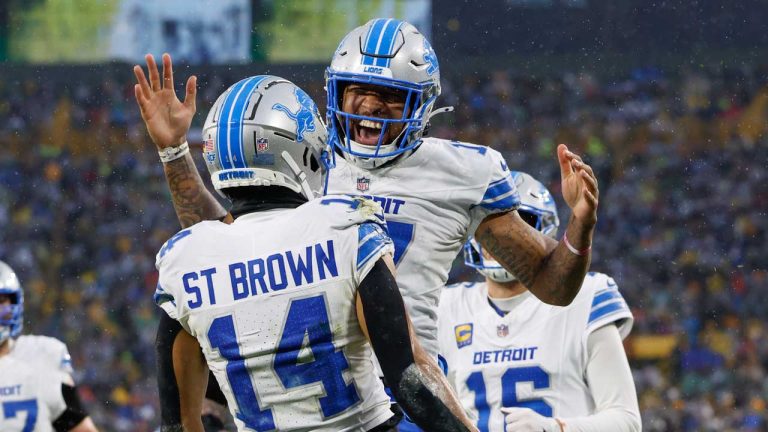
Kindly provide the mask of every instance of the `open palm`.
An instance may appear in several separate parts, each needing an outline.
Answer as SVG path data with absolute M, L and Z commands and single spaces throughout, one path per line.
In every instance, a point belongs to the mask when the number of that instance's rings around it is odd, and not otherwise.
M 597 218 L 597 210 L 599 192 L 596 178 L 591 167 L 582 161 L 581 157 L 569 151 L 563 143 L 557 147 L 557 152 L 561 170 L 561 184 L 563 197 L 567 204 L 571 208 L 573 216 L 585 223 L 595 225 Z
M 186 94 L 183 102 L 178 99 L 174 90 L 172 64 L 170 55 L 166 53 L 162 56 L 163 66 L 163 78 L 161 83 L 159 71 L 153 56 L 149 54 L 145 56 L 149 75 L 149 82 L 142 69 L 139 65 L 134 66 L 134 73 L 136 77 L 137 83 L 134 87 L 135 95 L 143 119 L 152 140 L 159 149 L 180 145 L 185 141 L 196 109 L 196 77 L 191 75 L 186 84 Z

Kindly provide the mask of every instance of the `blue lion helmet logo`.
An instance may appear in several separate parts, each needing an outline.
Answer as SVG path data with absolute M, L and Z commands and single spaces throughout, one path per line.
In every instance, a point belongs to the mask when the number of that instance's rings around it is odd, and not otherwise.
M 427 71 L 428 75 L 433 75 L 439 68 L 438 61 L 435 53 L 433 49 L 429 43 L 425 38 L 424 41 L 424 46 L 425 52 L 423 56 L 424 61 L 429 64 Z
M 295 95 L 300 107 L 296 113 L 291 112 L 289 108 L 280 103 L 273 104 L 272 109 L 280 111 L 284 113 L 291 119 L 296 122 L 296 138 L 298 142 L 302 142 L 304 138 L 304 133 L 308 131 L 313 133 L 316 129 L 314 118 L 317 112 L 317 107 L 309 96 L 304 91 L 297 87 L 295 90 Z

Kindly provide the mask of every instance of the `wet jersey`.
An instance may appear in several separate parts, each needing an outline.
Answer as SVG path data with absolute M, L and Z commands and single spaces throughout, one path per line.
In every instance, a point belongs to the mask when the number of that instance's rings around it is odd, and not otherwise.
M 53 337 L 33 335 L 22 335 L 14 341 L 10 355 L 21 360 L 27 364 L 41 367 L 47 370 L 55 370 L 66 376 L 72 375 L 73 371 L 71 359 L 67 346 L 61 341 Z
M 462 405 L 475 420 L 480 431 L 504 431 L 504 417 L 500 407 L 525 407 L 549 417 L 575 417 L 591 414 L 595 408 L 585 377 L 588 356 L 586 339 L 595 330 L 605 325 L 616 324 L 623 339 L 630 332 L 633 320 L 632 315 L 612 278 L 600 273 L 588 273 L 578 294 L 570 306 L 564 307 L 547 305 L 528 292 L 520 294 L 527 297 L 514 309 L 505 315 L 489 302 L 486 283 L 457 284 L 445 289 L 441 297 L 439 315 L 440 354 L 446 359 L 449 381 L 456 391 Z
M 437 307 L 440 291 L 445 285 L 453 261 L 464 243 L 486 216 L 517 209 L 519 197 L 509 169 L 500 153 L 488 147 L 426 137 L 416 151 L 400 161 L 371 170 L 360 169 L 337 156 L 337 166 L 329 172 L 328 193 L 364 195 L 380 203 L 384 210 L 390 236 L 394 243 L 398 283 L 416 332 L 424 348 L 432 354 L 437 354 Z
M 67 409 L 62 393 L 62 379 L 60 371 L 34 365 L 10 355 L 5 355 L 0 358 L 0 430 L 4 432 L 46 432 L 53 431 L 52 423 Z
M 356 288 L 380 257 L 394 251 L 379 206 L 370 201 L 346 196 L 326 196 L 293 209 L 280 209 L 246 214 L 239 217 L 230 225 L 214 221 L 202 222 L 178 233 L 165 244 L 158 254 L 157 261 L 160 277 L 154 301 L 198 340 L 210 369 L 216 378 L 240 430 L 341 431 L 366 431 L 392 417 L 388 398 L 371 362 L 372 350 L 359 326 L 355 308 Z

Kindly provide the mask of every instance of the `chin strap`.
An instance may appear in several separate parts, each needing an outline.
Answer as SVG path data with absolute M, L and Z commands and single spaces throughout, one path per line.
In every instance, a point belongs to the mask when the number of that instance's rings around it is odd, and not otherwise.
M 306 178 L 307 177 L 305 172 L 299 168 L 298 164 L 294 160 L 287 151 L 283 151 L 281 155 L 283 159 L 291 169 L 296 177 L 298 178 L 302 190 L 308 200 L 314 199 L 314 194 L 309 186 L 308 182 Z

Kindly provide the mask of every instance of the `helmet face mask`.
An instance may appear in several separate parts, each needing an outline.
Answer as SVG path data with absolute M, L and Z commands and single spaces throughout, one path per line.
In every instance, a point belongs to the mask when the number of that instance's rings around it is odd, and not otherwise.
M 240 81 L 229 88 L 219 97 L 210 110 L 203 128 L 204 156 L 215 189 L 225 197 L 225 189 L 249 186 L 283 186 L 310 199 L 322 194 L 328 167 L 327 131 L 314 102 L 304 91 L 289 81 L 273 76 L 253 76 Z
M 556 205 L 552 196 L 545 186 L 526 173 L 518 172 L 513 172 L 512 175 L 521 198 L 521 204 L 517 211 L 520 217 L 535 229 L 552 238 L 556 238 L 559 225 Z M 515 281 L 517 279 L 495 260 L 484 255 L 482 247 L 473 237 L 464 246 L 464 261 L 467 266 L 474 268 L 480 273 L 494 281 L 502 283 Z
M 393 19 L 375 19 L 349 33 L 341 42 L 326 73 L 327 111 L 330 144 L 347 154 L 352 163 L 367 168 L 374 168 L 402 154 L 413 150 L 419 145 L 435 102 L 440 93 L 439 68 L 436 57 L 428 41 L 411 24 Z M 399 117 L 376 116 L 375 113 L 351 112 L 345 110 L 345 89 L 352 85 L 357 85 L 380 89 L 381 93 L 396 93 L 402 95 L 403 110 Z M 361 122 L 375 130 L 380 128 L 377 139 L 373 135 L 360 140 L 357 133 L 361 128 Z M 392 128 L 400 131 L 392 138 Z
M 4 262 L 0 261 L 0 301 L 0 332 L 0 345 L 10 338 L 15 338 L 19 336 L 23 327 L 23 292 L 17 277 L 13 270 Z M 10 303 L 6 303 L 9 299 Z

